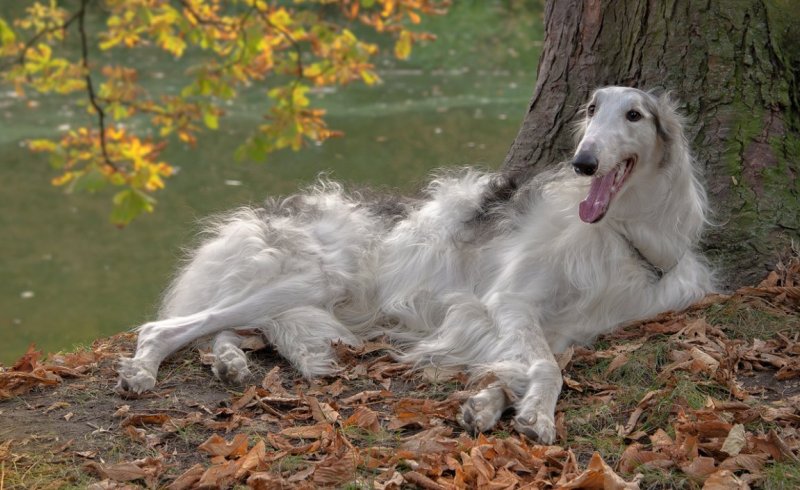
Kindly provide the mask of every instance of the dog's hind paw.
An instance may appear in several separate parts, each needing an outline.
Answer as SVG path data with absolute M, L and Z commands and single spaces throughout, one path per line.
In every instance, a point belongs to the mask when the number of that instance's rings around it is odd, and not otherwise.
M 555 440 L 556 436 L 556 429 L 553 419 L 542 414 L 538 414 L 534 413 L 532 416 L 528 415 L 520 415 L 514 418 L 514 426 L 517 431 L 532 441 L 548 445 L 552 444 Z
M 213 365 L 212 370 L 216 377 L 225 383 L 238 385 L 242 384 L 251 377 L 251 373 L 248 367 L 246 356 L 239 348 L 229 348 L 217 355 Z
M 117 363 L 116 369 L 119 375 L 118 382 L 116 387 L 117 391 L 123 392 L 140 394 L 150 390 L 155 386 L 156 380 L 156 375 L 145 367 L 141 361 L 131 358 L 120 358 Z

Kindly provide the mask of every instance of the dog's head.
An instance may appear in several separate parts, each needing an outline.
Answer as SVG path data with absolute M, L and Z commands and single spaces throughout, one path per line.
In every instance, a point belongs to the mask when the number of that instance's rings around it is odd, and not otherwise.
M 571 163 L 576 173 L 592 179 L 588 194 L 580 204 L 579 211 L 580 218 L 587 223 L 596 223 L 604 217 L 614 201 L 636 180 L 645 179 L 658 171 L 667 159 L 668 147 L 675 142 L 683 143 L 682 123 L 667 95 L 659 97 L 637 89 L 624 87 L 607 87 L 596 90 L 584 108 L 585 116 L 579 126 L 580 140 Z

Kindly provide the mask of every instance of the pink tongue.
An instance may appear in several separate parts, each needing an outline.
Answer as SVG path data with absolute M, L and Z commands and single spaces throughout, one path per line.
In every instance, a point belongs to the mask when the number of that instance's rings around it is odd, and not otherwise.
M 612 186 L 615 180 L 616 172 L 612 171 L 601 177 L 597 177 L 593 178 L 588 195 L 580 204 L 579 209 L 579 217 L 585 222 L 590 223 L 594 223 L 598 221 L 605 215 L 610 203 L 612 191 Z

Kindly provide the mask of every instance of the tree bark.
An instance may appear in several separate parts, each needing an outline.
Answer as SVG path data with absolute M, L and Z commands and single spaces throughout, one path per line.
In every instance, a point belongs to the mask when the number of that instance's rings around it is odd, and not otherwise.
M 504 168 L 517 182 L 526 180 L 544 168 L 569 157 L 573 147 L 571 126 L 579 109 L 594 88 L 607 85 L 624 85 L 647 89 L 667 89 L 680 101 L 688 124 L 687 135 L 704 174 L 713 212 L 711 225 L 705 240 L 706 252 L 721 273 L 723 285 L 728 288 L 758 281 L 792 244 L 800 244 L 800 12 L 794 0 L 724 0 L 696 1 L 626 0 L 610 2 L 599 0 L 549 0 L 545 9 L 545 37 L 534 94 L 520 130 L 506 158 Z

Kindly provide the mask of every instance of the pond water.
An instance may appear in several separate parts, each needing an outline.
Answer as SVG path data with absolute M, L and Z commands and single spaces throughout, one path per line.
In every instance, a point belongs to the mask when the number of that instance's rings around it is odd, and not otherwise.
M 26 138 L 53 137 L 81 116 L 81 109 L 55 97 L 37 98 L 35 107 L 15 97 L 9 86 L 0 89 L 0 363 L 7 364 L 22 354 L 30 342 L 50 352 L 90 343 L 93 339 L 127 330 L 152 317 L 184 246 L 191 243 L 200 217 L 240 205 L 259 202 L 267 195 L 286 194 L 311 181 L 323 170 L 337 180 L 365 185 L 390 187 L 413 193 L 433 168 L 452 165 L 500 166 L 517 130 L 533 91 L 536 65 L 542 40 L 541 3 L 536 0 L 458 1 L 448 16 L 427 21 L 426 27 L 438 35 L 438 41 L 415 49 L 410 60 L 401 63 L 386 57 L 378 62 L 384 83 L 376 87 L 350 86 L 316 96 L 328 111 L 329 126 L 345 131 L 345 137 L 297 152 L 280 152 L 264 162 L 235 162 L 233 152 L 260 119 L 260 109 L 249 96 L 230 107 L 217 132 L 204 133 L 194 149 L 173 143 L 162 157 L 182 169 L 159 195 L 156 213 L 142 217 L 123 231 L 108 222 L 108 195 L 67 195 L 48 183 L 53 174 L 43 156 L 32 154 L 22 146 Z M 181 72 L 182 64 L 131 60 L 152 83 L 166 83 Z

